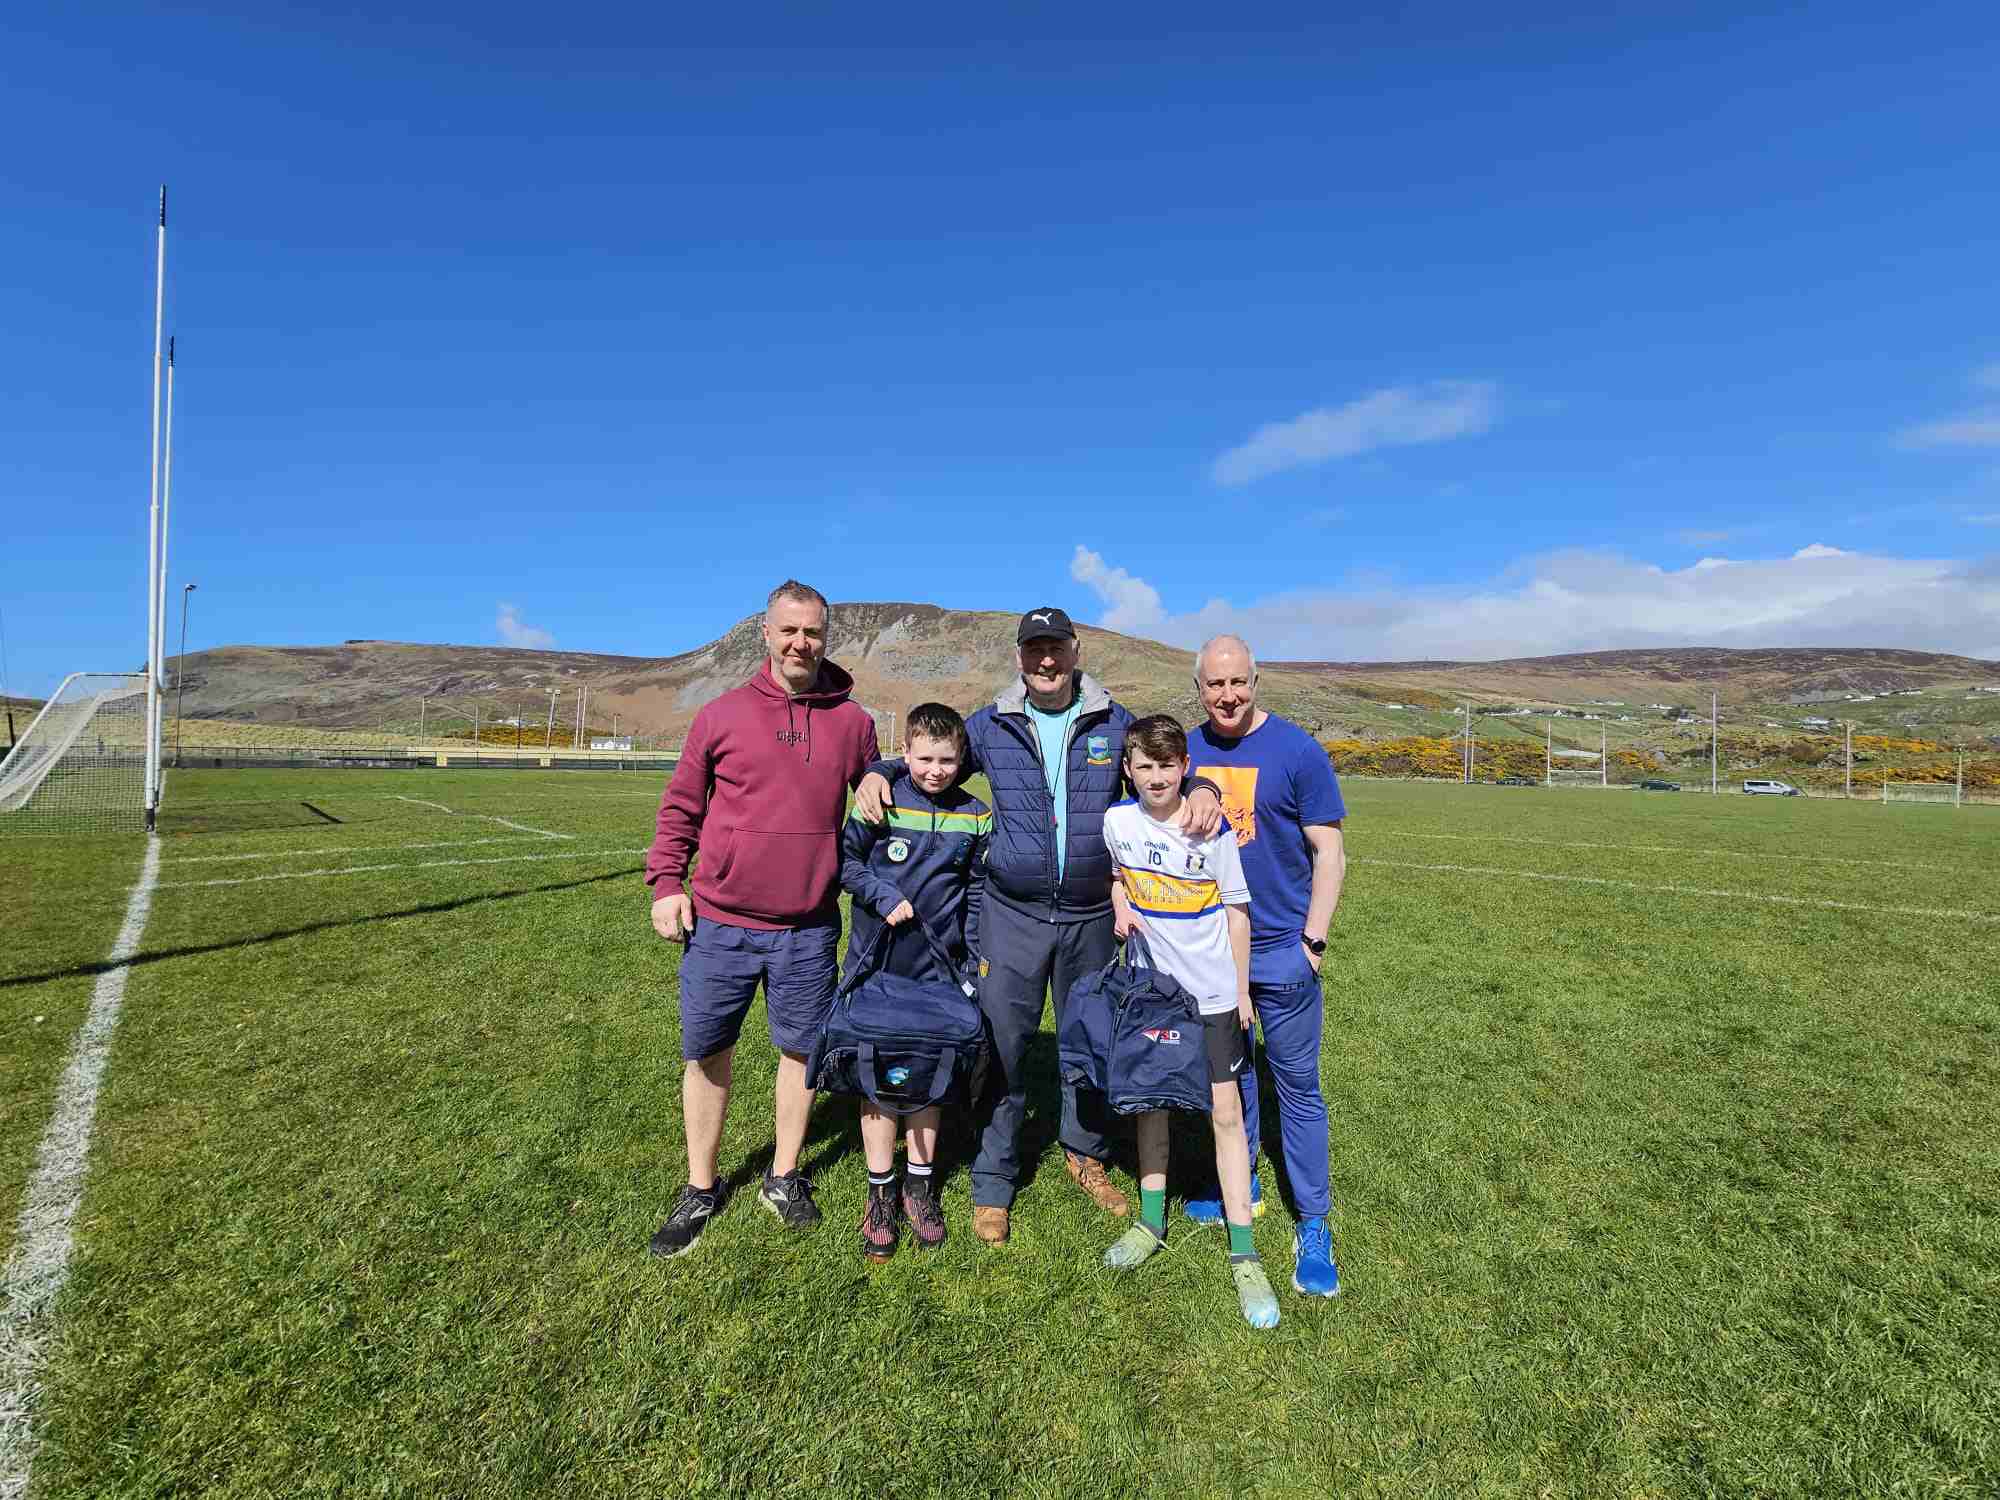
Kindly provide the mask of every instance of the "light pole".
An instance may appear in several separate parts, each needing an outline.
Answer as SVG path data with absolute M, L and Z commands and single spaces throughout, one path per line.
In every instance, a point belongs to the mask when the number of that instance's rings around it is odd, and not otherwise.
M 180 651 L 176 673 L 176 688 L 177 700 L 176 711 L 175 768 L 181 768 L 181 742 L 182 708 L 184 696 L 185 661 L 189 596 L 198 586 L 188 582 L 183 589 L 183 613 Z

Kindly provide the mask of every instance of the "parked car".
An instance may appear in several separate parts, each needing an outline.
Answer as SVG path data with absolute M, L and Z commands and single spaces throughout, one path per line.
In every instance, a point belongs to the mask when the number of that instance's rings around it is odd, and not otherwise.
M 1639 783 L 1639 789 L 1657 791 L 1677 792 L 1682 789 L 1678 783 L 1650 778 Z
M 1761 795 L 1800 796 L 1800 790 L 1788 783 L 1777 780 L 1746 780 L 1741 784 L 1744 794 Z
M 1515 776 L 1499 778 L 1496 784 L 1506 786 L 1534 786 L 1539 784 L 1532 779 Z

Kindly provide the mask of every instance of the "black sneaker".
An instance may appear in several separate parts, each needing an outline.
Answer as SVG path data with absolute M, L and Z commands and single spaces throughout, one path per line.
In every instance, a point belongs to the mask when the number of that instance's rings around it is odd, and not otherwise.
M 720 1198 L 717 1190 L 701 1191 L 685 1185 L 680 1191 L 668 1219 L 653 1236 L 650 1243 L 651 1254 L 660 1258 L 672 1258 L 684 1254 L 693 1247 L 711 1217 L 719 1208 Z
M 759 1200 L 776 1215 L 787 1228 L 798 1230 L 816 1227 L 823 1217 L 813 1198 L 811 1185 L 802 1173 L 796 1171 L 784 1176 L 766 1174 L 758 1195 Z

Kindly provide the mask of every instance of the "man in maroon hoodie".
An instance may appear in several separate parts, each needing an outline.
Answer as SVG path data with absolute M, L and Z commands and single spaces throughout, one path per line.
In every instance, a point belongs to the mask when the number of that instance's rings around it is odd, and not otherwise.
M 689 1179 L 650 1245 L 655 1256 L 676 1256 L 691 1248 L 719 1204 L 717 1160 L 730 1089 L 733 1048 L 760 981 L 764 986 L 772 1042 L 781 1052 L 775 1087 L 775 1157 L 757 1196 L 788 1228 L 810 1228 L 822 1217 L 798 1163 L 814 1092 L 806 1085 L 805 1058 L 835 993 L 841 832 L 848 794 L 878 754 L 873 718 L 850 699 L 851 676 L 824 658 L 829 611 L 822 594 L 790 579 L 770 594 L 762 632 L 770 656 L 752 679 L 699 709 L 662 802 L 644 877 L 653 890 L 652 924 L 663 939 L 684 940 L 679 1003 L 684 1063 L 683 1109 Z M 687 870 L 698 846 L 702 857 L 690 881 Z

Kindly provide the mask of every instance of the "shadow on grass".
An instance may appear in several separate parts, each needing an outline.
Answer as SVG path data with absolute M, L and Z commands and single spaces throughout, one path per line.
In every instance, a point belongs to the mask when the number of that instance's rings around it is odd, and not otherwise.
M 142 951 L 121 965 L 104 960 L 33 974 L 0 978 L 0 990 L 36 984 L 67 977 L 100 974 L 116 967 L 136 967 L 173 959 L 261 945 L 323 931 L 407 917 L 456 911 L 494 902 L 628 879 L 644 867 L 637 865 L 603 874 L 411 906 L 372 914 L 310 923 L 221 942 Z

